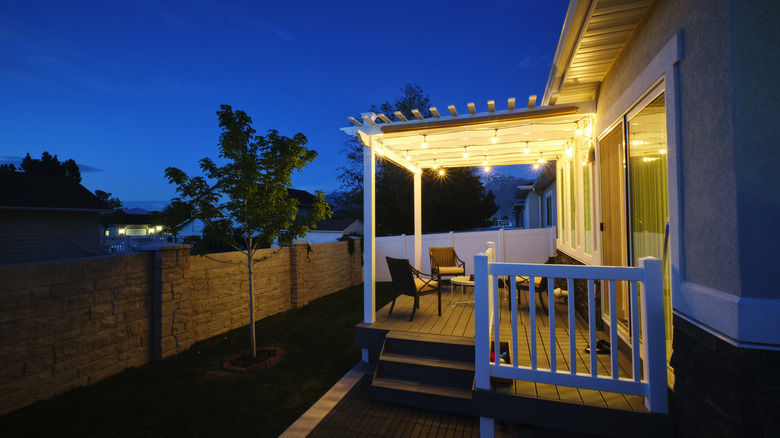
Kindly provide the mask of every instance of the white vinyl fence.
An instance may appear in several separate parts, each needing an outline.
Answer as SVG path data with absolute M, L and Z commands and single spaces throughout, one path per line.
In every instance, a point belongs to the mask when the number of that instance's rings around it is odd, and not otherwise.
M 555 228 L 540 228 L 542 229 L 494 230 L 467 232 L 428 234 L 422 236 L 422 245 L 421 270 L 426 273 L 430 273 L 429 247 L 454 247 L 457 254 L 466 264 L 466 275 L 474 274 L 473 255 L 483 252 L 487 241 L 496 242 L 495 254 L 496 261 L 516 263 L 543 263 L 550 257 L 555 255 Z M 400 236 L 379 237 L 375 239 L 376 251 L 376 281 L 391 281 L 385 257 L 409 259 L 414 264 L 414 235 L 402 235 Z
M 154 243 L 159 243 L 166 242 L 168 236 L 163 234 L 155 234 L 144 236 L 103 236 L 101 242 L 101 255 L 119 255 L 136 253 L 144 245 Z

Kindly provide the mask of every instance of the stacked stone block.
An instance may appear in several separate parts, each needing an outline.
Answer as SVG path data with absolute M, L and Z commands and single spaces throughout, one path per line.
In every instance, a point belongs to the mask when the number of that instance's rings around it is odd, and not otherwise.
M 0 414 L 79 386 L 87 385 L 126 369 L 169 357 L 190 348 L 195 343 L 249 324 L 248 274 L 243 253 L 223 253 L 204 257 L 190 256 L 188 246 L 162 246 L 141 254 L 68 260 L 0 267 Z M 357 250 L 350 255 L 346 241 L 313 245 L 297 245 L 292 248 L 263 249 L 257 253 L 253 273 L 255 296 L 255 316 L 257 320 L 304 305 L 315 299 L 362 282 L 361 255 Z

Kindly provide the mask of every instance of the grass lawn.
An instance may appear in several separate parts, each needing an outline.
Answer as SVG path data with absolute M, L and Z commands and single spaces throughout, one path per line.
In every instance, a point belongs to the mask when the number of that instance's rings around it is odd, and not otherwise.
M 246 327 L 195 344 L 190 350 L 161 362 L 127 370 L 90 386 L 79 388 L 0 417 L 0 436 L 77 436 L 81 437 L 134 436 L 278 436 L 360 360 L 360 351 L 354 345 L 353 327 L 362 320 L 362 285 L 323 297 L 300 309 L 268 317 L 256 323 L 257 345 L 282 347 L 284 360 L 269 369 L 240 374 L 224 372 L 219 368 L 224 358 L 248 349 L 249 333 Z M 390 283 L 379 283 L 377 287 L 377 307 L 382 307 L 392 299 Z

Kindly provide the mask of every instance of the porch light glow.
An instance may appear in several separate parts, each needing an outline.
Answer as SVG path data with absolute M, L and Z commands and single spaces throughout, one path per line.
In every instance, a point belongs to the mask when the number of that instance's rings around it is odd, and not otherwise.
M 491 172 L 490 171 L 490 167 L 489 166 L 485 166 L 484 168 L 484 172 L 487 173 Z
M 435 160 L 434 161 L 432 168 L 434 169 L 437 169 L 438 166 Z
M 539 163 L 535 163 L 533 166 L 534 171 L 535 170 L 538 170 L 540 166 L 540 164 Z
M 427 148 L 428 144 L 427 143 L 427 136 L 425 135 L 422 136 L 424 137 L 423 139 L 422 148 Z
M 444 169 L 440 169 L 439 171 L 439 175 L 442 176 L 444 176 L 445 172 Z
M 157 225 L 156 227 L 156 231 L 159 232 L 163 231 L 162 230 L 162 226 L 161 225 Z
M 487 166 L 488 163 L 486 155 L 484 156 L 483 165 L 486 166 Z
M 463 158 L 468 158 L 468 152 L 466 148 L 464 148 Z
M 529 154 L 530 153 L 530 149 L 528 145 L 528 142 L 526 142 L 524 152 L 525 154 Z
M 406 157 L 405 157 L 407 161 L 411 161 L 411 155 L 410 157 L 408 150 L 406 153 Z
M 494 133 L 494 135 L 492 139 L 492 143 L 497 143 L 498 140 L 497 135 L 497 128 Z
M 120 235 L 124 235 L 125 234 L 125 230 L 124 228 L 120 228 L 118 231 L 118 232 Z
M 666 149 L 662 149 L 658 152 L 663 155 L 667 153 L 667 150 Z

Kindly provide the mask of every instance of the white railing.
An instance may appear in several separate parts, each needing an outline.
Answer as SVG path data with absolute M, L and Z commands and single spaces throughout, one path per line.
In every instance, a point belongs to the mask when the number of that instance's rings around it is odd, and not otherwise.
M 101 255 L 119 255 L 136 253 L 143 245 L 154 243 L 159 243 L 166 242 L 167 235 L 158 234 L 143 236 L 103 236 L 101 242 Z
M 639 267 L 620 267 L 497 263 L 492 260 L 490 245 L 488 252 L 474 256 L 475 274 L 475 352 L 476 388 L 490 389 L 490 377 L 494 377 L 643 396 L 648 409 L 653 412 L 667 413 L 665 337 L 661 261 L 653 258 L 640 258 Z M 597 343 L 595 301 L 595 281 L 608 282 L 609 288 L 602 288 L 602 293 L 609 293 L 610 308 L 615 309 L 616 281 L 629 282 L 630 288 L 631 377 L 620 377 L 618 358 L 618 342 L 616 312 L 611 312 L 609 325 L 610 357 L 608 370 L 600 374 L 596 348 Z M 574 279 L 587 282 L 588 314 L 588 343 L 591 347 L 589 355 L 589 372 L 578 370 L 577 330 L 575 326 Z M 549 349 L 549 367 L 540 367 L 537 361 L 536 310 L 534 284 L 534 277 L 548 278 L 547 294 L 549 326 L 546 345 Z M 494 351 L 499 352 L 501 341 L 498 318 L 500 314 L 499 277 L 508 278 L 511 322 L 511 364 L 502 364 L 497 353 L 494 361 L 490 361 L 490 343 L 494 341 Z M 528 338 L 530 366 L 520 366 L 518 358 L 518 293 L 528 293 Z M 568 330 L 556 332 L 554 282 L 555 278 L 566 279 L 570 296 L 568 302 Z M 568 370 L 557 365 L 558 354 L 565 360 L 566 351 L 556 352 L 559 342 L 568 345 Z M 517 290 L 516 281 L 517 276 L 528 277 L 528 290 Z M 542 362 L 546 359 L 542 350 Z
M 495 260 L 501 262 L 524 263 L 543 263 L 550 257 L 555 255 L 556 248 L 555 243 L 555 228 L 542 228 L 540 229 L 499 229 L 483 231 L 438 233 L 422 235 L 422 245 L 421 270 L 425 272 L 430 272 L 430 261 L 427 248 L 434 247 L 454 247 L 458 256 L 466 262 L 466 275 L 473 274 L 474 265 L 470 262 L 473 255 L 482 252 L 486 241 L 492 241 L 496 243 L 494 250 Z M 390 275 L 385 261 L 385 257 L 408 259 L 413 262 L 414 258 L 414 235 L 409 235 L 376 237 L 376 281 L 390 281 Z

